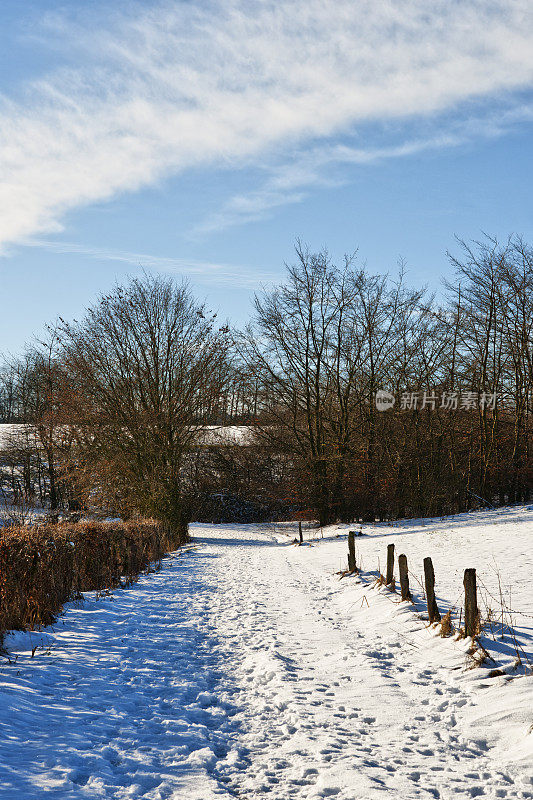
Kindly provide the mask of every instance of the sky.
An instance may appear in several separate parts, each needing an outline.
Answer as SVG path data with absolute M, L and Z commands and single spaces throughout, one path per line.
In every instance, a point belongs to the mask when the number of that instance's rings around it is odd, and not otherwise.
M 100 293 L 144 270 L 189 279 L 195 293 L 224 319 L 243 325 L 251 311 L 252 294 L 283 279 L 284 264 L 292 262 L 297 237 L 315 251 L 326 247 L 334 261 L 355 251 L 371 272 L 395 274 L 400 258 L 406 263 L 408 281 L 438 291 L 443 277 L 452 275 L 445 251 L 459 252 L 456 238 L 478 239 L 485 233 L 503 238 L 514 232 L 533 242 L 532 192 L 533 180 L 533 4 L 528 0 L 286 0 L 177 0 L 132 2 L 89 0 L 2 0 L 0 7 L 0 353 L 17 353 L 55 317 L 78 318 Z

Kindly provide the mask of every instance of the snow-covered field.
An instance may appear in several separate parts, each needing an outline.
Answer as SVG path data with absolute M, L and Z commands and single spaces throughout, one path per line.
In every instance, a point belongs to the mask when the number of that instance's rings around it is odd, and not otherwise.
M 246 445 L 252 442 L 253 435 L 253 429 L 251 426 L 237 425 L 228 426 L 212 425 L 206 425 L 198 433 L 198 442 L 202 445 Z M 0 423 L 0 451 L 10 446 L 17 441 L 24 443 L 25 439 L 31 438 L 32 430 L 31 425 L 12 423 Z
M 495 663 L 468 670 L 467 642 L 439 638 L 421 617 L 422 605 L 400 604 L 387 590 L 372 588 L 372 571 L 384 566 L 386 545 L 392 541 L 407 555 L 413 575 L 421 574 L 423 556 L 433 556 L 440 606 L 460 605 L 463 568 L 474 566 L 486 591 L 499 598 L 497 568 L 503 592 L 513 586 L 509 606 L 513 609 L 523 663 L 532 656 L 533 614 L 533 512 L 525 508 L 483 512 L 437 521 L 367 526 L 357 544 L 364 574 L 340 579 L 335 573 L 345 565 L 346 527 L 325 529 L 323 539 L 299 548 L 291 545 L 296 525 L 194 526 L 195 548 L 166 558 L 161 573 L 143 576 L 134 587 L 70 606 L 52 631 L 7 637 L 12 663 L 0 667 L 0 798 L 132 798 L 209 800 L 213 798 L 334 798 L 348 800 L 394 798 L 533 798 L 533 678 L 515 668 L 512 639 L 484 638 L 505 674 L 489 678 Z M 413 577 L 411 586 L 420 601 L 422 594 Z
M 304 540 L 315 546 L 320 545 L 320 561 L 332 571 L 346 567 L 346 542 L 339 543 L 338 539 L 350 529 L 363 531 L 363 538 L 356 537 L 357 562 L 364 572 L 385 573 L 387 544 L 395 543 L 396 560 L 400 553 L 406 553 L 410 574 L 410 588 L 419 611 L 426 611 L 423 586 L 423 558 L 432 557 L 436 579 L 435 589 L 441 613 L 451 608 L 457 627 L 463 618 L 463 575 L 466 568 L 473 567 L 477 569 L 478 601 L 485 625 L 481 642 L 499 663 L 509 669 L 519 657 L 525 668 L 533 666 L 533 506 L 516 506 L 491 511 L 480 511 L 433 519 L 408 520 L 370 525 L 332 526 L 321 531 L 304 529 Z M 281 541 L 288 535 L 294 537 L 294 525 L 283 535 L 283 526 L 277 526 Z M 398 582 L 398 570 L 396 564 L 395 577 Z

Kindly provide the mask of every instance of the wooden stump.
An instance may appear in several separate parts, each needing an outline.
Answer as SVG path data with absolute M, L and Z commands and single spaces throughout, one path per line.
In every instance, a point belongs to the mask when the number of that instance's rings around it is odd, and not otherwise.
M 431 557 L 426 557 L 423 562 L 424 567 L 425 585 L 428 613 L 430 623 L 441 620 L 441 616 L 436 601 L 434 589 L 435 583 L 435 577 Z
M 465 603 L 465 632 L 466 636 L 473 637 L 477 635 L 479 626 L 479 612 L 477 603 L 476 571 L 473 567 L 465 570 L 464 575 Z
M 386 584 L 388 585 L 392 583 L 394 578 L 394 555 L 395 545 L 390 543 L 387 547 L 387 555 L 386 578 Z
M 300 545 L 303 544 L 303 540 L 302 523 L 300 520 L 298 524 L 299 528 L 299 543 Z
M 355 572 L 356 570 L 355 540 L 355 531 L 349 531 L 348 536 L 348 566 L 349 572 Z
M 401 600 L 411 600 L 411 596 L 409 588 L 408 568 L 407 563 L 407 558 L 405 554 L 401 554 L 398 559 L 399 569 L 399 573 L 401 593 Z

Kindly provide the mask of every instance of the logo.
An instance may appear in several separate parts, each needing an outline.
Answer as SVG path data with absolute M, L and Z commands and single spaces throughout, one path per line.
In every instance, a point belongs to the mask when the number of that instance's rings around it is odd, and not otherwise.
M 382 390 L 377 390 L 375 400 L 377 411 L 385 411 L 393 407 L 395 403 L 395 396 L 389 392 Z

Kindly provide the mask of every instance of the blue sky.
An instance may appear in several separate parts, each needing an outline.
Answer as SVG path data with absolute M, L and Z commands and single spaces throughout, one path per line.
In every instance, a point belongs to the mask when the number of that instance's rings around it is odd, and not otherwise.
M 282 5 L 268 0 L 114 3 L 43 0 L 3 0 L 0 11 L 0 270 L 1 284 L 0 351 L 17 352 L 48 320 L 79 315 L 98 293 L 142 268 L 190 278 L 197 295 L 235 322 L 245 322 L 254 290 L 283 275 L 283 262 L 291 260 L 296 236 L 315 250 L 327 246 L 334 259 L 356 249 L 373 272 L 393 272 L 400 257 L 405 260 L 411 282 L 438 288 L 441 277 L 450 272 L 444 251 L 457 249 L 453 237 L 476 238 L 484 231 L 504 238 L 513 231 L 532 241 L 533 8 L 528 0 L 436 0 L 430 4 L 421 0 L 287 0 Z

